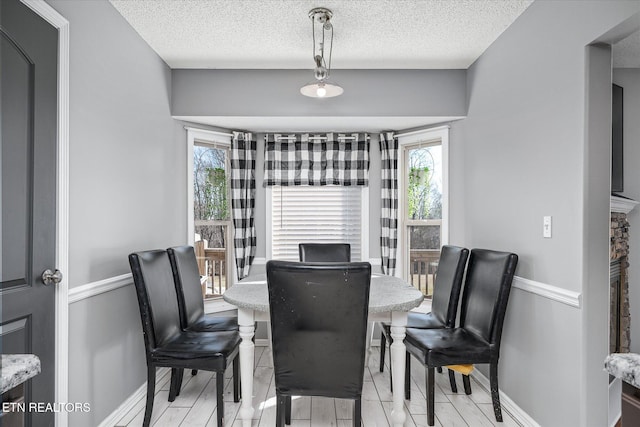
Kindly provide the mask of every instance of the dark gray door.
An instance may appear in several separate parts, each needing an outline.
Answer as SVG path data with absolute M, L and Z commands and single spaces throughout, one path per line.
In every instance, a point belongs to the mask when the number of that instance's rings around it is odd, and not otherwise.
M 54 403 L 55 386 L 55 284 L 45 285 L 41 277 L 46 268 L 55 270 L 56 160 L 57 130 L 57 30 L 18 0 L 0 0 L 0 14 L 1 36 L 0 56 L 1 178 L 1 224 L 0 297 L 2 304 L 0 349 L 3 354 L 20 353 L 33 353 L 40 357 L 43 372 L 28 383 L 25 390 L 27 402 Z M 54 426 L 54 413 L 25 413 L 26 426 Z

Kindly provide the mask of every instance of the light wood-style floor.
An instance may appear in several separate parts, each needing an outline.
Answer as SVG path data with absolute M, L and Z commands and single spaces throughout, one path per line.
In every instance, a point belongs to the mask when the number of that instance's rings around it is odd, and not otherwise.
M 157 383 L 152 422 L 153 427 L 216 427 L 216 418 L 215 378 L 213 373 L 201 371 L 194 377 L 188 370 L 184 376 L 181 395 L 172 403 L 168 403 L 169 376 L 167 372 Z M 522 425 L 503 409 L 504 423 L 496 423 L 489 394 L 476 382 L 472 380 L 472 396 L 464 395 L 460 374 L 456 375 L 458 382 L 458 394 L 452 394 L 445 369 L 445 374 L 436 374 L 436 385 L 435 404 L 436 426 L 449 427 L 467 426 L 472 427 L 495 426 L 514 427 Z M 392 405 L 388 369 L 389 361 L 387 356 L 385 372 L 379 373 L 379 347 L 373 347 L 365 373 L 362 401 L 362 419 L 364 427 L 389 427 Z M 292 405 L 292 427 L 352 427 L 352 401 L 326 398 L 294 397 Z M 253 401 L 254 413 L 252 427 L 275 427 L 275 384 L 268 347 L 256 347 L 255 364 L 254 397 Z M 405 427 L 426 427 L 425 375 L 424 368 L 413 359 L 412 368 L 412 399 L 404 402 L 407 415 Z M 225 390 L 225 426 L 241 427 L 241 421 L 236 419 L 240 403 L 234 403 L 230 378 L 228 372 Z M 144 398 L 114 426 L 142 427 L 144 412 Z

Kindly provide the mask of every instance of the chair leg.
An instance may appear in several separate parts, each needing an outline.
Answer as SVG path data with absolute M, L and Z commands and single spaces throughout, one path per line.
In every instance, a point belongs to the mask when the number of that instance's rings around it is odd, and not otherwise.
M 467 375 L 463 375 L 462 377 L 463 379 L 463 383 L 466 396 L 467 395 L 473 394 L 472 393 L 470 381 L 470 377 Z
M 427 367 L 426 369 L 427 403 L 427 420 L 429 426 L 434 426 L 434 418 L 435 388 L 434 379 L 435 373 L 433 367 Z
M 155 391 L 156 373 L 155 365 L 148 365 L 147 393 L 145 413 L 143 423 L 143 427 L 149 427 L 150 425 L 151 418 L 153 407 Z
M 497 362 L 490 364 L 490 384 L 491 394 L 494 412 L 497 422 L 503 422 L 501 408 L 499 397 L 498 378 L 498 367 Z
M 448 369 L 449 381 L 450 381 L 451 389 L 453 393 L 457 393 L 457 386 L 456 382 L 455 375 L 454 371 Z
M 176 384 L 177 376 L 177 371 L 176 367 L 171 369 L 171 374 L 169 392 L 168 400 L 169 402 L 173 402 L 174 401 L 176 396 L 175 393 Z
M 353 427 L 361 427 L 361 398 L 357 398 L 354 402 L 353 424 Z
M 236 356 L 233 361 L 233 382 L 234 402 L 240 402 L 240 381 L 239 356 Z
M 278 394 L 276 396 L 276 427 L 284 427 L 284 421 L 285 415 L 284 411 L 285 401 L 284 403 L 285 396 Z
M 411 357 L 409 352 L 405 352 L 405 379 L 404 383 L 405 389 L 405 399 L 407 400 L 411 400 L 410 375 Z
M 217 427 L 223 427 L 224 421 L 224 403 L 223 399 L 224 393 L 224 372 L 219 370 L 216 374 L 216 384 L 217 406 Z
M 380 372 L 384 372 L 385 353 L 386 351 L 386 338 L 384 332 L 381 332 L 380 351 L 380 359 L 379 370 Z
M 285 397 L 285 422 L 286 426 L 291 424 L 291 420 L 292 400 L 292 395 L 291 397 L 290 395 Z
M 176 396 L 179 396 L 181 392 L 181 388 L 184 376 L 184 369 L 180 368 L 178 370 L 178 379 L 176 383 Z
M 169 394 L 168 401 L 173 402 L 179 393 L 179 389 L 181 385 L 181 381 L 180 372 L 183 370 L 176 368 L 171 368 L 171 374 Z

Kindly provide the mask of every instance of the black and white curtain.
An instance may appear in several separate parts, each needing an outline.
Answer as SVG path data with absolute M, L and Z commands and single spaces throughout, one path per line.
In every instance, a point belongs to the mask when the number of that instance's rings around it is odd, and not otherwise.
M 314 186 L 330 185 L 353 186 L 368 186 L 369 161 L 369 139 L 367 134 L 357 133 L 341 134 L 343 133 L 311 134 L 265 134 L 265 153 L 264 186 L 279 186 L 307 185 Z
M 393 276 L 395 273 L 396 263 L 398 224 L 398 181 L 397 177 L 398 161 L 398 141 L 392 132 L 380 133 L 381 169 L 381 242 L 382 270 L 384 274 Z
M 234 231 L 234 243 L 237 274 L 239 280 L 247 276 L 255 255 L 256 245 L 256 236 L 254 222 L 255 194 L 256 190 L 255 178 L 256 156 L 256 141 L 252 139 L 252 133 L 233 132 L 230 157 L 231 169 L 231 202 Z

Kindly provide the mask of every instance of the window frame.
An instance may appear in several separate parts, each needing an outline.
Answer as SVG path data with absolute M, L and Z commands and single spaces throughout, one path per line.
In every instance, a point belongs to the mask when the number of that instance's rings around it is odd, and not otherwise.
M 408 273 L 409 261 L 407 227 L 416 221 L 406 218 L 408 209 L 405 188 L 408 170 L 406 149 L 417 144 L 440 142 L 442 149 L 442 211 L 440 243 L 441 247 L 449 243 L 449 131 L 450 127 L 447 125 L 401 134 L 398 137 L 398 228 L 398 245 L 395 276 L 409 281 Z M 429 220 L 421 220 L 419 225 L 429 225 L 424 222 Z
M 369 186 L 359 186 L 362 192 L 361 195 L 361 210 L 360 214 L 361 220 L 360 235 L 361 253 L 361 261 L 370 263 L 369 254 Z M 272 209 L 273 205 L 273 186 L 266 186 L 266 210 L 266 256 L 268 260 L 273 258 L 273 247 L 272 243 L 273 231 L 272 223 L 273 215 Z
M 187 238 L 186 240 L 188 245 L 193 246 L 195 237 L 194 198 L 194 182 L 193 178 L 194 168 L 193 161 L 194 147 L 197 143 L 202 144 L 206 144 L 227 149 L 229 154 L 231 147 L 231 134 L 224 133 L 201 129 L 186 127 L 187 133 Z M 237 271 L 235 267 L 235 262 L 234 247 L 227 248 L 226 255 L 228 288 L 232 287 L 238 281 L 237 276 Z M 230 209 L 228 221 L 214 221 L 218 223 L 223 222 L 228 222 L 227 227 L 227 241 L 233 246 L 233 221 L 231 209 Z M 230 159 L 227 155 L 226 165 L 230 174 Z M 205 301 L 220 301 L 221 297 L 206 299 Z M 231 202 L 230 193 L 230 189 L 228 186 L 227 190 L 229 203 Z

